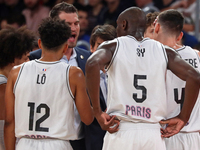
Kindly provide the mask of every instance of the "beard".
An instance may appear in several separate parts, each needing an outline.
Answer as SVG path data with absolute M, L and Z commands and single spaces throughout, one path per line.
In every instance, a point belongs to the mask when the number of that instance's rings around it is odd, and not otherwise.
M 75 47 L 77 42 L 73 42 L 75 43 L 68 43 L 68 48 L 74 48 Z

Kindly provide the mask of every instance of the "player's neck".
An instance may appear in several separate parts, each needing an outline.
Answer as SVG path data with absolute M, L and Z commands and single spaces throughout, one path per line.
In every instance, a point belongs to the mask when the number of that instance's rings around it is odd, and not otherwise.
M 8 79 L 8 76 L 13 66 L 11 63 L 10 65 L 8 65 L 5 67 L 1 69 L 0 70 L 0 74 L 1 74 L 7 77 Z
M 68 48 L 64 55 L 66 56 L 68 60 L 69 60 L 71 56 L 73 53 L 73 48 Z
M 63 56 L 63 53 L 59 52 L 52 52 L 54 51 L 51 52 L 47 51 L 43 51 L 42 54 L 42 56 L 40 60 L 43 61 L 51 62 L 55 61 L 59 61 Z
M 174 49 L 178 49 L 182 47 L 182 46 L 177 44 L 177 41 L 172 37 L 168 37 L 167 36 L 159 38 L 159 42 L 160 42 L 164 45 L 166 45 Z

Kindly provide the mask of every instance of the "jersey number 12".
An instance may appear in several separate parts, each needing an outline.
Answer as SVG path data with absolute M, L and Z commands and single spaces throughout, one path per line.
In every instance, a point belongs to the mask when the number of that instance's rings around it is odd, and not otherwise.
M 37 131 L 48 132 L 49 130 L 49 128 L 43 127 L 40 126 L 41 123 L 47 119 L 50 115 L 50 109 L 47 105 L 42 103 L 42 104 L 39 105 L 36 109 L 36 113 L 41 113 L 41 110 L 42 108 L 45 109 L 45 114 L 40 118 L 36 121 L 35 126 L 35 131 Z M 35 103 L 31 102 L 28 102 L 28 107 L 30 107 L 29 123 L 29 130 L 33 131 L 33 126 L 35 110 Z

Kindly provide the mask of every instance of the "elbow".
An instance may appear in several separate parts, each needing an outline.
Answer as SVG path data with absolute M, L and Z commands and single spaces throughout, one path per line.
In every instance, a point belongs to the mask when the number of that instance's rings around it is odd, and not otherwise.
M 92 109 L 87 113 L 85 113 L 85 115 L 81 118 L 82 122 L 86 125 L 90 125 L 93 121 L 94 119 L 94 115 Z M 91 108 L 91 107 L 90 106 L 90 108 Z
M 88 117 L 88 119 L 83 121 L 83 122 L 85 125 L 89 125 L 93 122 L 94 118 L 93 114 L 92 116 Z

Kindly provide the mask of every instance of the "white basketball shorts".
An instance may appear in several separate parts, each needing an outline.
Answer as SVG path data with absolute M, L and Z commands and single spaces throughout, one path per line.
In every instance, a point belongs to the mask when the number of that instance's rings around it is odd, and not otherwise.
M 69 141 L 67 141 L 56 139 L 37 139 L 25 138 L 21 138 L 18 143 L 16 147 L 16 150 L 73 150 L 71 146 Z
M 180 132 L 179 133 L 169 138 L 165 138 L 165 142 L 166 144 L 167 150 L 200 150 L 200 139 L 199 132 L 188 133 L 184 133 Z
M 140 123 L 126 122 L 122 122 L 121 120 L 120 124 L 119 129 L 120 130 L 115 133 L 111 134 L 108 131 L 106 134 L 104 138 L 103 150 L 166 150 L 166 148 L 164 140 L 161 136 L 160 128 L 161 128 L 160 124 Z

